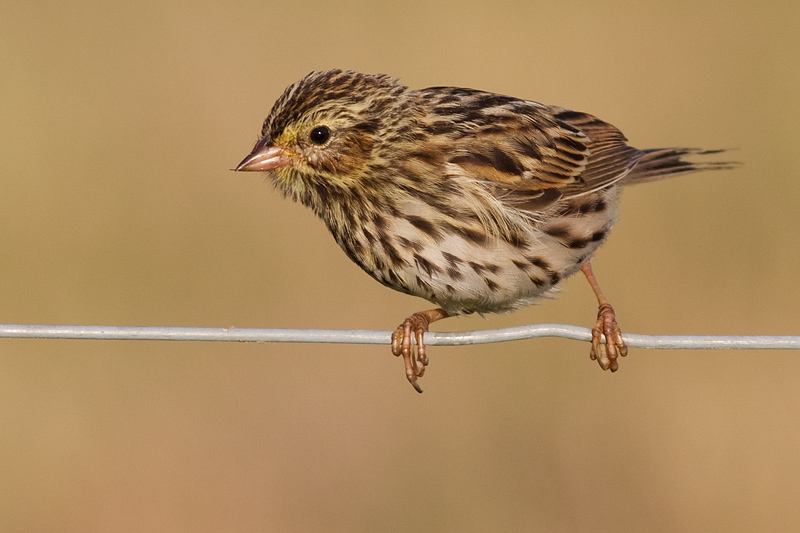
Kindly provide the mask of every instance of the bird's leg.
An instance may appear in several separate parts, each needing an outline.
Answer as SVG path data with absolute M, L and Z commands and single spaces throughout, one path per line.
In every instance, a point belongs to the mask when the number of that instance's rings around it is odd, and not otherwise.
M 436 321 L 450 316 L 444 309 L 439 308 L 415 313 L 406 319 L 394 332 L 392 336 L 392 353 L 396 356 L 403 356 L 407 379 L 416 390 L 421 393 L 422 391 L 417 381 L 423 375 L 428 362 L 424 341 L 424 333 L 428 331 L 429 325 Z M 416 346 L 412 344 L 412 339 L 416 339 Z
M 596 360 L 604 371 L 609 369 L 613 372 L 618 369 L 617 356 L 627 356 L 628 349 L 623 340 L 621 331 L 616 321 L 614 309 L 604 295 L 593 273 L 590 263 L 587 261 L 581 268 L 597 298 L 599 306 L 596 325 L 592 328 L 592 347 L 590 353 L 591 359 Z M 605 344 L 601 343 L 603 335 L 606 340 Z

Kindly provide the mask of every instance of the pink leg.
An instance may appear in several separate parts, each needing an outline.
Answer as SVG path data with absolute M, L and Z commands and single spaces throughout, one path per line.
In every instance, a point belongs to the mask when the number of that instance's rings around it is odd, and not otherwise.
M 615 311 L 603 294 L 593 273 L 590 263 L 586 262 L 581 269 L 591 286 L 597 298 L 599 306 L 597 322 L 592 330 L 592 347 L 590 353 L 591 359 L 596 360 L 604 371 L 609 369 L 613 372 L 618 369 L 618 356 L 627 356 L 628 350 L 623 340 L 621 331 L 616 321 Z M 604 336 L 606 340 L 605 344 L 601 342 Z
M 396 356 L 403 356 L 407 379 L 419 393 L 423 392 L 418 383 L 418 378 L 422 377 L 428 362 L 424 341 L 424 333 L 428 331 L 429 325 L 436 321 L 450 316 L 445 310 L 439 308 L 415 313 L 406 319 L 394 332 L 392 336 L 392 353 Z M 416 347 L 412 342 L 412 338 L 416 340 Z

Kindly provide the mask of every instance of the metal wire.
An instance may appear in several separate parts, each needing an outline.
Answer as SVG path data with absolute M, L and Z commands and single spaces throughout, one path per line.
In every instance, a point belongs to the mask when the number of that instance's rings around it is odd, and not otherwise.
M 361 344 L 390 344 L 391 331 L 346 330 L 284 329 L 173 327 L 37 325 L 0 325 L 0 338 L 92 339 L 109 340 L 146 340 L 322 343 Z M 622 334 L 627 346 L 657 349 L 800 349 L 800 336 L 660 335 Z M 561 324 L 541 324 L 499 329 L 465 332 L 430 332 L 425 335 L 427 345 L 449 346 L 492 343 L 544 337 L 558 337 L 583 341 L 591 341 L 591 329 Z

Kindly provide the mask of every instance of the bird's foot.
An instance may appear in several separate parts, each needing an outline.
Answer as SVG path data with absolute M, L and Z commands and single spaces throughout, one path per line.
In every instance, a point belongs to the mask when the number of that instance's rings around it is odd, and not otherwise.
M 627 356 L 628 350 L 624 342 L 621 331 L 617 323 L 615 313 L 613 308 L 609 303 L 604 303 L 599 306 L 597 322 L 592 330 L 592 345 L 590 353 L 590 358 L 597 361 L 603 370 L 610 370 L 614 373 L 618 368 L 618 364 L 617 360 L 619 356 Z M 607 342 L 602 343 L 603 336 Z
M 435 309 L 416 313 L 407 318 L 392 334 L 392 355 L 403 357 L 407 379 L 418 392 L 423 392 L 417 380 L 424 375 L 425 369 L 429 362 L 424 341 L 424 334 L 428 331 L 430 323 L 450 315 L 442 309 Z

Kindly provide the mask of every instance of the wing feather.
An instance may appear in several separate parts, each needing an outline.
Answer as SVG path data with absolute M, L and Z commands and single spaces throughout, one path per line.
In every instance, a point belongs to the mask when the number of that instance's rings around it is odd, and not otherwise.
M 419 91 L 423 101 L 431 110 L 429 129 L 435 129 L 449 156 L 446 161 L 449 171 L 483 181 L 503 200 L 518 207 L 523 204 L 525 209 L 540 209 L 562 197 L 580 196 L 609 186 L 624 178 L 643 156 L 643 152 L 627 145 L 627 140 L 617 128 L 588 114 L 480 91 L 441 87 Z

